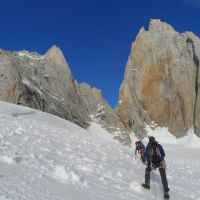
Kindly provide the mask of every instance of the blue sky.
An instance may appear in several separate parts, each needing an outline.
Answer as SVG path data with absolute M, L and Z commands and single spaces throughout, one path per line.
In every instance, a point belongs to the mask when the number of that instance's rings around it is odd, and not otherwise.
M 150 18 L 158 18 L 172 25 L 179 32 L 191 31 L 200 37 L 200 0 L 2 0 L 0 3 L 0 48 L 7 50 L 20 50 L 24 49 L 32 51 L 37 51 L 43 54 L 54 44 L 61 48 L 65 56 L 75 78 L 79 83 L 84 81 L 95 87 L 101 89 L 104 97 L 113 108 L 118 102 L 119 88 L 123 79 L 126 63 L 130 52 L 131 44 L 134 40 L 140 28 L 143 26 L 147 29 Z

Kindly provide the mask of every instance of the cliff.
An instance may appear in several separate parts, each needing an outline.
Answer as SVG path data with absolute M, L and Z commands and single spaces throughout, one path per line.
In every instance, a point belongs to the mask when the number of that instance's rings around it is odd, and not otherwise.
M 156 124 L 160 126 L 168 127 L 169 131 L 178 137 L 183 136 L 193 125 L 197 135 L 199 135 L 200 121 L 200 92 L 199 88 L 200 78 L 199 74 L 200 46 L 200 39 L 192 33 L 188 32 L 184 33 L 177 33 L 170 25 L 159 20 L 151 20 L 148 31 L 146 31 L 143 27 L 139 32 L 134 43 L 132 44 L 131 51 L 126 67 L 124 78 L 124 80 L 120 88 L 119 98 L 121 103 L 117 106 L 116 111 L 118 114 L 124 118 L 127 124 L 129 120 L 135 119 L 136 123 L 133 130 L 139 135 L 145 135 L 145 123 L 150 124 Z

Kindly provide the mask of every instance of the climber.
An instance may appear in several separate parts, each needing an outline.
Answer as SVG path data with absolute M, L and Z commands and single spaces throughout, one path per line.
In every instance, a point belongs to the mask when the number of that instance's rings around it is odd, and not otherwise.
M 169 191 L 167 178 L 165 168 L 166 170 L 166 164 L 164 159 L 165 155 L 165 153 L 163 147 L 157 142 L 153 136 L 150 136 L 149 138 L 149 142 L 146 148 L 145 155 L 145 157 L 147 161 L 147 166 L 145 172 L 145 183 L 141 185 L 146 189 L 150 189 L 150 173 L 152 170 L 156 170 L 158 167 L 160 174 L 161 178 L 164 192 L 164 199 L 169 199 L 169 196 L 168 191 Z
M 141 142 L 143 141 L 139 140 L 135 142 L 135 147 L 136 145 L 135 150 L 135 157 L 138 151 L 139 155 L 140 154 L 142 162 L 145 164 L 146 163 L 145 154 L 145 145 Z

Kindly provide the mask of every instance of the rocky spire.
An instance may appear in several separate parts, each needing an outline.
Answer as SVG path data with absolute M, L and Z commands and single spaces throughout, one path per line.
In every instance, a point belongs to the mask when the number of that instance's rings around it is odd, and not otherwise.
M 64 56 L 62 51 L 55 45 L 53 45 L 46 53 L 44 56 L 45 59 L 51 60 L 51 62 L 52 62 L 56 65 L 54 66 L 58 66 L 62 68 L 62 67 L 65 68 L 66 68 L 66 69 L 69 75 L 70 73 L 71 75 L 71 72 L 68 64 Z
M 139 128 L 137 132 L 139 135 L 143 129 L 144 131 L 145 123 L 149 124 L 153 121 L 160 126 L 168 127 L 171 132 L 178 137 L 183 136 L 193 125 L 199 129 L 200 127 L 200 114 L 199 88 L 200 78 L 199 74 L 200 46 L 199 48 L 200 40 L 196 35 L 189 33 L 181 34 L 177 32 L 168 24 L 159 20 L 151 20 L 148 31 L 142 29 L 137 36 L 135 41 L 132 46 L 130 55 L 127 63 L 123 82 L 120 89 L 120 103 L 117 108 L 119 115 L 123 115 L 123 117 L 127 123 L 134 118 Z
M 161 32 L 164 31 L 171 32 L 175 32 L 174 28 L 170 25 L 167 23 L 163 22 L 159 19 L 151 19 L 149 25 L 149 31 L 154 31 L 159 32 L 157 31 Z

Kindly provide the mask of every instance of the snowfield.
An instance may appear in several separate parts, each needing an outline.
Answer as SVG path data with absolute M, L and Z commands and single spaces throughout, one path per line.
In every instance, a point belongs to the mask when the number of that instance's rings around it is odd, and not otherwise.
M 134 157 L 134 148 L 122 145 L 109 134 L 96 124 L 92 123 L 89 129 L 85 130 L 67 121 L 52 115 L 23 107 L 10 104 L 4 102 L 0 102 L 0 200 L 131 200 L 157 200 L 162 199 L 163 195 L 161 182 L 158 170 L 151 174 L 151 190 L 147 191 L 141 187 L 141 182 L 143 184 L 145 167 L 140 161 L 139 156 Z M 168 133 L 166 129 L 157 129 L 153 131 L 149 128 L 149 135 L 154 135 L 163 146 L 166 152 L 167 174 L 170 190 L 170 197 L 174 200 L 200 200 L 200 139 L 193 134 L 191 129 L 187 136 L 178 140 Z

